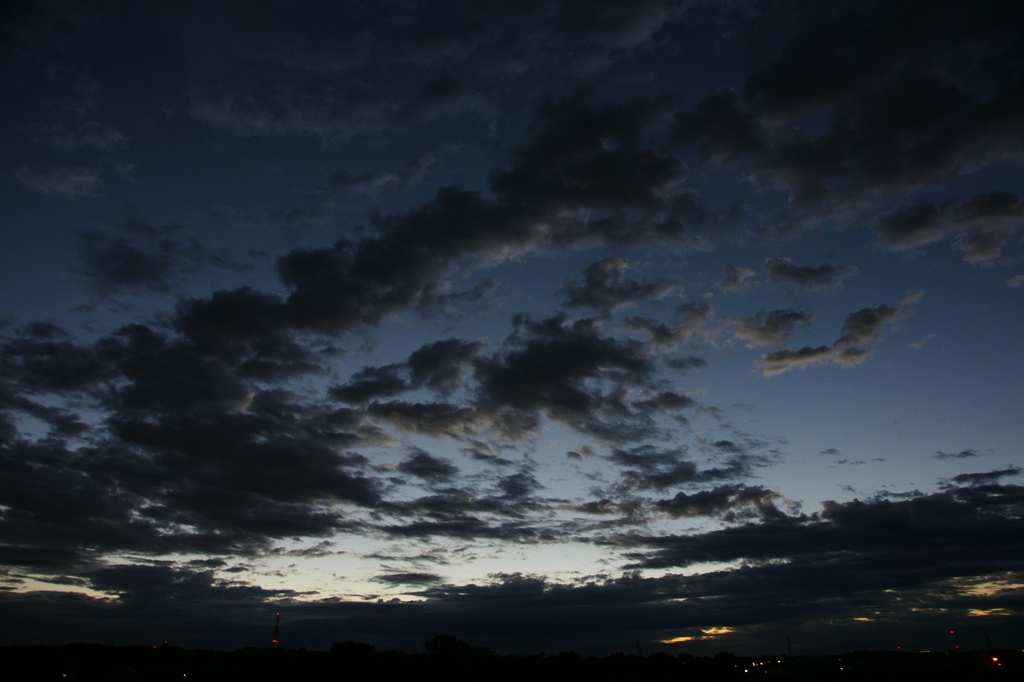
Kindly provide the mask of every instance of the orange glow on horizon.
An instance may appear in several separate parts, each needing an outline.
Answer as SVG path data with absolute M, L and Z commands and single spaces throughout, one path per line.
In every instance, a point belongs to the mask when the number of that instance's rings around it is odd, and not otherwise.
M 661 640 L 659 641 L 663 644 L 676 644 L 694 641 L 709 639 L 719 636 L 734 633 L 733 629 L 729 627 L 713 627 L 701 629 L 702 636 L 679 636 Z
M 702 633 L 708 637 L 713 637 L 732 633 L 733 629 L 729 627 L 714 627 L 706 629 L 702 629 Z
M 661 644 L 672 644 L 683 643 L 691 641 L 694 641 L 695 638 L 691 636 L 679 636 L 668 639 L 660 640 Z

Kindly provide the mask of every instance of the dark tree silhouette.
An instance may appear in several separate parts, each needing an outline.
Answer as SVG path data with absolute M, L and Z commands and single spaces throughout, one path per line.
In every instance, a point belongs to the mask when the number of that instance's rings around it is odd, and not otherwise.
M 446 633 L 442 633 L 424 642 L 425 652 L 432 655 L 453 656 L 467 656 L 474 648 L 464 641 Z

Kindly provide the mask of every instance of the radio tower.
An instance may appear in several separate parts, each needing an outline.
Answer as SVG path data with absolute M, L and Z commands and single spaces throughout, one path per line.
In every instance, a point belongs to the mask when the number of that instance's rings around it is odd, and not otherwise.
M 276 613 L 274 633 L 272 641 L 272 646 L 275 648 L 279 645 L 279 632 L 280 616 L 280 612 Z

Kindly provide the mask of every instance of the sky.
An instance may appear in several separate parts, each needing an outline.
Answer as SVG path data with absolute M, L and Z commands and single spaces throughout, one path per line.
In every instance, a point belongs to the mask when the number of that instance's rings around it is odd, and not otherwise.
M 0 12 L 0 610 L 0 644 L 90 642 L 233 649 L 269 645 L 278 611 L 282 646 L 323 649 L 340 640 L 411 652 L 442 631 L 500 653 L 741 653 L 1006 647 L 1024 646 L 1024 45 L 1024 9 L 1017 0 L 765 1 L 747 0 L 258 2 L 18 1 Z

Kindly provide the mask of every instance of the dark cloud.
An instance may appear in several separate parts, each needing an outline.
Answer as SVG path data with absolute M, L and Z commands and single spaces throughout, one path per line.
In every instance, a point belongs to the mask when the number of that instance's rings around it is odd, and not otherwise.
M 685 449 L 661 449 L 648 444 L 624 448 L 614 448 L 608 459 L 625 470 L 621 477 L 628 488 L 661 490 L 682 485 L 734 479 L 750 473 L 754 459 L 738 447 L 727 453 L 723 466 L 702 469 L 693 461 L 687 457 Z
M 658 0 L 626 6 L 571 2 L 550 9 L 500 1 L 483 9 L 465 1 L 441 8 L 399 2 L 393 11 L 373 13 L 349 9 L 317 8 L 315 19 L 304 17 L 307 25 L 299 26 L 300 16 L 312 11 L 272 6 L 255 12 L 242 12 L 231 6 L 206 8 L 199 13 L 167 8 L 162 13 L 173 23 L 205 69 L 194 74 L 188 92 L 190 114 L 198 120 L 243 136 L 306 134 L 335 140 L 368 135 L 382 130 L 421 125 L 442 115 L 456 115 L 467 111 L 493 117 L 493 98 L 500 87 L 529 73 L 541 89 L 556 89 L 559 83 L 593 76 L 607 68 L 613 55 L 643 45 L 682 9 L 674 4 Z M 250 62 L 259 65 L 262 78 L 239 78 Z
M 103 183 L 96 170 L 81 167 L 66 169 L 53 169 L 45 170 L 22 168 L 15 173 L 15 177 L 25 186 L 42 194 L 67 199 L 89 198 L 95 196 Z
M 0 502 L 9 511 L 0 527 L 4 542 L 25 556 L 61 556 L 86 563 L 102 552 L 232 551 L 240 554 L 265 548 L 277 538 L 329 535 L 352 526 L 342 513 L 329 505 L 376 506 L 381 500 L 377 482 L 359 472 L 366 459 L 338 449 L 361 441 L 374 442 L 380 437 L 356 415 L 311 406 L 278 389 L 262 392 L 244 379 L 246 362 L 224 362 L 231 354 L 220 346 L 232 340 L 233 319 L 223 318 L 218 329 L 203 325 L 206 335 L 194 341 L 165 335 L 148 327 L 133 324 L 88 346 L 78 345 L 57 327 L 35 324 L 7 337 L 0 411 L 29 414 L 52 427 L 47 439 L 11 420 L 0 447 L 0 464 L 6 472 Z M 22 395 L 40 392 L 47 395 L 88 396 L 93 413 L 79 417 L 78 411 L 38 403 Z
M 703 368 L 707 366 L 707 361 L 702 358 L 694 356 L 671 356 L 664 359 L 666 366 L 676 369 L 684 371 Z
M 85 119 L 80 117 L 73 121 L 37 125 L 34 131 L 41 143 L 59 149 L 68 150 L 72 149 L 89 148 L 108 150 L 118 147 L 128 140 L 127 136 L 120 132 L 114 127 L 101 121 L 93 119 Z
M 996 484 L 1000 479 L 1020 475 L 1022 471 L 1019 467 L 1010 467 L 1006 469 L 987 472 L 967 473 L 957 475 L 953 477 L 952 481 L 958 485 L 970 485 L 972 486 Z
M 512 166 L 491 176 L 492 196 L 451 186 L 441 188 L 433 198 L 406 212 L 371 215 L 372 233 L 358 241 L 340 240 L 328 248 L 298 248 L 277 260 L 278 276 L 289 290 L 280 312 L 281 323 L 293 329 L 335 333 L 379 324 L 383 319 L 411 309 L 428 315 L 453 300 L 442 278 L 455 267 L 476 266 L 535 249 L 544 250 L 589 243 L 644 244 L 666 240 L 684 246 L 700 239 L 686 230 L 707 220 L 707 212 L 696 195 L 674 191 L 684 169 L 673 158 L 660 156 L 642 144 L 642 106 L 610 108 L 589 107 L 577 99 L 541 108 L 534 137 L 514 154 Z M 631 283 L 609 261 L 586 281 L 586 290 L 570 285 L 570 304 L 609 307 L 646 295 L 654 299 L 670 292 L 667 283 Z M 474 297 L 485 291 L 473 289 L 455 295 Z
M 689 191 L 675 188 L 685 175 L 685 167 L 675 158 L 658 153 L 643 143 L 642 128 L 648 106 L 588 107 L 580 100 L 569 100 L 542 108 L 538 115 L 538 129 L 531 141 L 516 151 L 511 168 L 492 174 L 491 188 L 510 209 L 519 209 L 522 218 L 533 220 L 543 217 L 548 223 L 542 246 L 602 241 L 619 244 L 643 244 L 665 240 L 686 244 L 693 241 L 686 229 L 705 223 L 709 216 L 700 197 Z
M 435 79 L 416 89 L 393 91 L 356 79 L 343 80 L 316 73 L 308 73 L 305 77 L 280 84 L 274 93 L 260 92 L 256 97 L 250 92 L 263 90 L 258 86 L 246 87 L 204 84 L 195 86 L 188 91 L 189 113 L 203 123 L 227 129 L 242 137 L 298 133 L 338 140 L 380 131 L 385 128 L 419 124 L 436 116 L 478 106 L 473 91 L 449 79 Z
M 474 408 L 448 403 L 433 402 L 427 403 L 416 403 L 398 400 L 384 402 L 376 401 L 367 406 L 367 412 L 371 416 L 384 421 L 401 431 L 433 436 L 449 436 L 456 437 L 473 434 L 488 427 L 501 428 L 505 425 L 500 415 L 491 416 Z M 508 425 L 509 429 L 518 430 L 518 426 Z
M 396 170 L 379 173 L 357 173 L 344 169 L 335 172 L 331 178 L 332 185 L 340 189 L 357 192 L 375 193 L 390 188 L 401 189 L 418 180 L 432 167 L 436 164 L 437 159 L 430 155 L 423 154 L 410 159 Z
M 838 203 L 874 193 L 926 188 L 930 180 L 944 178 L 971 162 L 983 166 L 1021 158 L 1023 138 L 1011 122 L 1022 110 L 1024 95 L 1019 66 L 1022 50 L 1019 35 L 1024 19 L 1012 2 L 994 2 L 964 23 L 962 2 L 945 2 L 938 6 L 912 1 L 895 3 L 850 3 L 807 17 L 774 58 L 748 78 L 740 94 L 728 89 L 711 90 L 694 108 L 676 114 L 674 132 L 678 141 L 694 146 L 704 163 L 750 164 L 755 182 L 762 186 L 787 190 L 796 208 L 832 210 Z M 924 239 L 927 233 L 906 225 L 907 231 L 889 233 L 893 238 Z M 776 19 L 784 26 L 788 12 L 780 7 Z
M 676 139 L 686 144 L 696 144 L 702 162 L 707 163 L 732 162 L 760 156 L 768 150 L 758 119 L 742 107 L 737 93 L 733 90 L 722 90 L 709 95 L 699 103 L 692 112 L 679 112 L 675 117 L 673 129 Z
M 852 367 L 861 364 L 873 355 L 875 347 L 880 340 L 886 323 L 896 320 L 923 296 L 923 292 L 911 292 L 901 302 L 901 309 L 881 304 L 862 308 L 846 315 L 840 334 L 832 346 L 804 347 L 798 350 L 782 349 L 763 355 L 758 362 L 765 376 L 777 375 L 795 368 L 805 369 L 810 366 L 830 361 L 845 367 Z
M 383 367 L 365 367 L 351 376 L 348 384 L 332 387 L 330 393 L 335 399 L 349 403 L 363 403 L 372 400 L 394 396 L 409 389 L 409 383 L 399 375 L 399 368 L 392 365 Z
M 654 505 L 656 509 L 673 517 L 723 516 L 727 521 L 743 517 L 745 508 L 752 508 L 755 513 L 762 516 L 772 516 L 780 513 L 773 502 L 779 497 L 778 493 L 756 486 L 732 485 L 725 485 L 691 494 L 680 492 L 671 498 L 657 501 Z
M 675 3 L 658 0 L 644 0 L 626 8 L 615 2 L 600 2 L 596 3 L 578 2 L 567 3 L 560 9 L 557 33 L 571 40 L 580 40 L 589 45 L 595 44 L 608 49 L 622 49 L 641 46 L 648 42 L 667 24 L 681 16 L 681 8 Z
M 900 249 L 910 248 L 940 240 L 948 233 L 949 227 L 942 218 L 941 210 L 929 201 L 906 209 L 901 209 L 880 217 L 874 224 L 874 229 L 881 243 L 889 248 Z
M 998 260 L 1008 241 L 1006 235 L 987 232 L 976 232 L 971 234 L 966 234 L 957 240 L 955 246 L 964 253 L 964 261 L 980 265 L 989 265 Z
M 383 532 L 401 536 L 442 536 L 485 539 L 518 538 L 529 540 L 553 540 L 563 532 L 554 527 L 549 530 L 541 530 L 540 518 L 548 509 L 548 503 L 535 495 L 543 486 L 537 481 L 529 467 L 524 467 L 515 473 L 499 475 L 486 486 L 477 486 L 463 479 L 460 487 L 444 486 L 444 481 L 436 477 L 431 481 L 437 484 L 436 492 L 410 500 L 390 503 L 384 509 L 400 523 L 382 525 Z M 430 464 L 431 472 L 437 469 L 436 464 Z
M 760 284 L 754 278 L 757 274 L 753 270 L 728 264 L 723 271 L 722 277 L 717 286 L 723 291 L 735 293 L 750 291 L 757 288 Z
M 979 194 L 955 208 L 953 212 L 953 217 L 956 223 L 970 227 L 995 228 L 1007 224 L 1019 226 L 1024 218 L 1024 203 L 1014 194 L 1002 190 L 983 194 Z
M 14 382 L 24 390 L 61 393 L 72 392 L 91 392 L 101 381 L 112 377 L 113 373 L 94 350 L 77 344 L 66 330 L 50 323 L 34 322 L 16 330 L 14 335 L 2 337 L 2 353 L 0 357 L 0 371 L 5 379 Z
M 845 367 L 853 366 L 861 363 L 870 356 L 873 347 L 880 338 L 885 323 L 898 317 L 899 313 L 897 309 L 884 305 L 874 305 L 848 314 L 844 320 L 840 336 L 833 345 L 836 351 L 835 361 Z
M 430 481 L 440 481 L 450 479 L 458 473 L 458 468 L 442 458 L 437 458 L 422 450 L 416 448 L 409 456 L 398 465 L 399 471 Z
M 461 448 L 461 452 L 474 460 L 498 466 L 507 466 L 512 463 L 508 460 L 499 455 L 501 449 L 495 444 L 481 440 L 475 440 L 471 439 L 468 445 Z
M 652 395 L 648 398 L 635 402 L 637 408 L 644 410 L 652 410 L 661 413 L 670 413 L 693 408 L 697 406 L 697 402 L 691 397 L 680 391 L 664 391 Z
M 325 332 L 343 331 L 361 325 L 375 325 L 386 315 L 403 306 L 410 305 L 424 294 L 423 285 L 415 281 L 404 287 L 396 275 L 364 271 L 355 267 L 356 247 L 346 242 L 339 242 L 329 248 L 294 250 L 278 260 L 278 273 L 283 282 L 292 289 L 284 306 L 285 319 L 294 326 Z
M 407 362 L 411 383 L 418 387 L 427 387 L 443 394 L 451 393 L 462 385 L 467 375 L 466 369 L 481 353 L 485 344 L 482 340 L 468 342 L 456 339 L 447 339 L 425 345 L 410 354 Z
M 881 216 L 875 221 L 873 228 L 882 246 L 895 250 L 906 250 L 940 241 L 951 235 L 956 235 L 955 245 L 965 254 L 965 261 L 977 264 L 990 264 L 1000 257 L 1010 235 L 1024 224 L 1024 209 L 1020 200 L 1013 194 L 1003 191 L 976 195 L 958 205 L 948 202 L 938 206 L 930 202 L 924 202 L 908 208 L 901 208 Z
M 715 313 L 714 306 L 704 299 L 680 305 L 676 310 L 678 322 L 672 325 L 657 322 L 642 316 L 629 316 L 624 319 L 624 326 L 628 329 L 645 334 L 655 347 L 674 347 L 682 344 L 693 343 L 703 340 L 708 331 L 708 325 Z
M 508 248 L 516 250 L 531 242 L 530 228 L 508 212 L 474 192 L 445 188 L 434 199 L 411 213 L 374 219 L 376 234 L 357 243 L 340 241 L 330 248 L 295 250 L 278 260 L 278 270 L 282 281 L 292 289 L 285 306 L 286 319 L 297 327 L 330 333 L 343 331 L 360 326 L 373 326 L 389 315 L 409 309 L 428 310 L 437 306 L 441 289 L 437 279 L 459 260 L 486 257 L 489 251 Z
M 199 646 L 218 630 L 225 636 L 222 642 L 227 647 L 240 647 L 266 638 L 259 628 L 248 625 L 284 601 L 297 595 L 294 591 L 266 589 L 242 582 L 221 580 L 206 566 L 166 561 L 138 561 L 131 563 L 118 563 L 95 568 L 85 574 L 86 585 L 107 593 L 104 600 L 66 592 L 41 592 L 5 600 L 5 607 L 22 617 L 29 641 L 71 642 L 75 641 L 156 642 L 167 640 L 179 646 Z M 54 613 L 58 616 L 53 623 L 42 617 L 41 613 Z M 196 623 L 216 623 L 210 630 Z
M 496 540 L 525 542 L 536 541 L 541 538 L 541 534 L 537 529 L 523 524 L 512 522 L 489 523 L 480 519 L 467 517 L 455 519 L 438 521 L 423 520 L 397 525 L 384 526 L 379 530 L 397 538 L 454 538 L 466 541 Z
M 966 449 L 959 452 L 953 453 L 949 453 L 941 451 L 938 451 L 932 456 L 938 459 L 958 459 L 971 458 L 981 456 L 979 452 L 970 449 Z
M 331 395 L 339 400 L 352 403 L 366 402 L 375 399 L 390 397 L 412 389 L 427 388 L 443 395 L 448 395 L 463 385 L 467 375 L 467 368 L 482 351 L 485 343 L 480 340 L 468 342 L 453 338 L 430 343 L 412 352 L 405 362 L 381 367 L 365 367 L 351 376 L 348 383 L 331 388 Z
M 862 186 L 909 185 L 941 173 L 958 164 L 965 155 L 995 154 L 1000 145 L 1020 146 L 1020 135 L 1007 125 L 1006 114 L 1021 107 L 1020 79 L 1002 68 L 989 69 L 977 60 L 959 61 L 956 56 L 971 54 L 981 46 L 998 61 L 998 54 L 1016 64 L 1021 45 L 1012 28 L 1021 26 L 1021 14 L 1009 3 L 994 3 L 965 24 L 959 3 L 951 2 L 938 6 L 879 3 L 839 12 L 809 26 L 787 44 L 779 58 L 748 80 L 743 94 L 756 110 L 775 116 L 794 116 L 839 105 L 831 127 L 820 136 L 775 145 L 765 164 L 797 186 L 797 197 L 811 198 L 826 192 L 823 178 L 844 179 Z
M 123 224 L 117 230 L 106 232 L 89 232 L 81 235 L 79 253 L 84 269 L 83 274 L 94 289 L 104 295 L 130 294 L 145 291 L 167 291 L 183 277 L 196 271 L 211 260 L 211 254 L 201 242 L 188 236 L 183 224 L 173 224 L 155 227 L 134 219 Z
M 374 235 L 355 243 L 342 240 L 329 248 L 297 249 L 278 260 L 278 274 L 291 291 L 285 304 L 285 317 L 292 326 L 330 333 L 345 331 L 355 327 L 376 325 L 387 316 L 410 309 L 431 310 L 443 301 L 440 277 L 458 262 L 484 259 L 499 251 L 517 251 L 531 244 L 534 238 L 533 227 L 522 220 L 520 215 L 488 200 L 478 193 L 450 187 L 440 190 L 433 199 L 409 213 L 374 217 Z
M 796 566 L 820 567 L 845 554 L 851 558 L 848 564 L 837 563 L 835 578 L 849 579 L 871 567 L 863 576 L 877 586 L 889 581 L 911 581 L 918 584 L 972 575 L 983 576 L 1009 568 L 1015 551 L 1011 528 L 1020 521 L 1021 487 L 990 484 L 957 488 L 897 501 L 879 499 L 841 503 L 827 502 L 820 514 L 772 517 L 761 523 L 751 523 L 694 536 L 650 538 L 651 552 L 637 555 L 637 563 L 646 567 L 684 567 L 700 561 L 732 561 L 742 559 L 757 562 L 786 557 Z M 950 564 L 970 556 L 955 569 Z
M 530 144 L 518 152 L 512 169 L 494 174 L 492 188 L 513 203 L 547 207 L 639 208 L 654 209 L 665 206 L 665 192 L 685 174 L 685 168 L 676 160 L 636 146 L 640 136 L 639 121 L 635 112 L 625 108 L 585 109 L 573 102 L 546 109 L 547 126 Z
M 19 417 L 27 416 L 36 419 L 47 427 L 47 437 L 60 440 L 86 436 L 90 430 L 90 426 L 75 412 L 68 408 L 51 406 L 28 398 L 0 384 L 0 438 L 13 441 L 18 437 L 18 427 Z
M 609 257 L 601 261 L 588 265 L 581 280 L 572 280 L 567 282 L 561 292 L 565 298 L 565 304 L 570 307 L 589 307 L 607 316 L 619 307 L 634 303 L 661 299 L 671 293 L 675 287 L 665 282 L 641 282 L 627 276 L 631 265 L 626 261 L 617 257 Z
M 595 319 L 572 320 L 561 315 L 536 322 L 522 315 L 514 320 L 516 330 L 508 341 L 508 350 L 501 355 L 478 361 L 475 372 L 482 404 L 492 409 L 503 407 L 515 410 L 534 422 L 542 411 L 559 420 L 576 423 L 608 408 L 614 410 L 613 395 L 603 388 L 620 384 L 647 385 L 654 368 L 641 343 L 634 341 L 620 341 L 601 335 Z
M 372 507 L 381 501 L 377 483 L 358 472 L 364 460 L 337 452 L 329 432 L 309 432 L 304 424 L 253 411 L 245 414 L 218 414 L 216 418 L 197 416 L 166 416 L 156 423 L 128 420 L 114 424 L 114 433 L 125 443 L 153 455 L 158 473 L 171 484 L 158 490 L 165 506 L 151 505 L 163 515 L 162 522 L 215 530 L 226 536 L 238 531 L 256 538 L 301 534 L 322 535 L 346 526 L 340 514 L 323 509 L 321 502 L 331 500 Z M 196 472 L 185 478 L 182 474 L 190 469 Z M 144 481 L 131 481 L 136 487 Z
M 430 585 L 442 582 L 442 577 L 435 574 L 422 572 L 401 572 L 399 573 L 388 573 L 377 576 L 375 580 L 388 584 L 417 586 Z
M 89 572 L 86 577 L 96 589 L 115 594 L 130 603 L 155 605 L 180 599 L 197 600 L 215 595 L 228 602 L 238 600 L 265 599 L 276 594 L 262 588 L 245 585 L 218 584 L 212 571 L 199 565 L 180 566 L 166 561 L 104 566 Z
M 812 290 L 830 288 L 841 285 L 844 278 L 856 271 L 852 268 L 840 265 L 824 264 L 817 266 L 800 266 L 793 264 L 789 258 L 778 257 L 768 259 L 764 265 L 772 284 L 794 284 L 800 288 Z
M 93 453 L 93 461 L 82 463 L 76 453 L 55 442 L 35 444 L 17 442 L 6 444 L 0 452 L 0 465 L 4 472 L 0 503 L 7 509 L 0 527 L 0 536 L 21 563 L 33 563 L 38 568 L 58 558 L 69 565 L 64 570 L 79 568 L 95 559 L 95 552 L 126 549 L 159 550 L 162 544 L 153 522 L 144 515 L 133 515 L 132 508 L 145 506 L 137 491 L 118 489 L 112 485 L 106 469 L 126 470 L 133 462 L 119 463 L 99 453 Z
M 713 317 L 715 311 L 713 306 L 706 300 L 698 300 L 683 304 L 677 307 L 676 311 L 680 318 L 681 322 L 681 328 L 689 330 L 695 330 L 700 328 L 709 320 Z
M 768 353 L 762 356 L 758 362 L 763 371 L 765 376 L 774 376 L 788 371 L 795 368 L 805 369 L 810 366 L 826 362 L 833 358 L 834 350 L 829 346 L 819 346 L 815 347 L 805 346 L 796 350 L 782 349 Z
M 501 478 L 498 484 L 504 498 L 510 501 L 514 509 L 525 511 L 525 506 L 533 506 L 532 501 L 535 491 L 543 487 L 530 471 L 520 471 Z
M 760 312 L 753 317 L 745 318 L 737 318 L 731 321 L 734 327 L 734 333 L 736 337 L 747 342 L 748 347 L 779 344 L 785 342 L 790 337 L 797 325 L 805 326 L 810 323 L 810 317 L 807 313 L 791 309 L 779 309 L 766 312 Z
M 837 339 L 836 344 L 842 346 L 854 344 L 869 344 L 878 339 L 885 322 L 895 317 L 898 313 L 897 309 L 884 305 L 875 305 L 858 310 L 849 314 L 845 317 L 841 332 L 841 336 Z
M 107 398 L 113 405 L 128 412 L 142 413 L 150 411 L 171 413 L 205 409 L 230 412 L 236 410 L 250 398 L 249 385 L 232 371 L 231 367 L 218 358 L 200 353 L 191 345 L 166 337 L 158 331 L 143 325 L 134 324 L 124 327 L 98 343 L 98 349 L 105 361 L 117 367 L 124 380 L 118 383 L 112 395 Z
M 80 552 L 71 549 L 48 547 L 5 545 L 0 549 L 0 560 L 6 567 L 14 566 L 37 571 L 49 572 L 53 571 L 58 572 L 73 570 L 81 565 L 82 557 Z
M 216 291 L 206 299 L 185 299 L 179 302 L 173 322 L 174 328 L 190 341 L 196 354 L 209 358 L 217 358 L 231 364 L 239 376 L 269 380 L 319 372 L 321 368 L 318 360 L 308 347 L 300 342 L 288 328 L 282 304 L 277 296 L 261 293 L 246 286 L 235 290 Z

